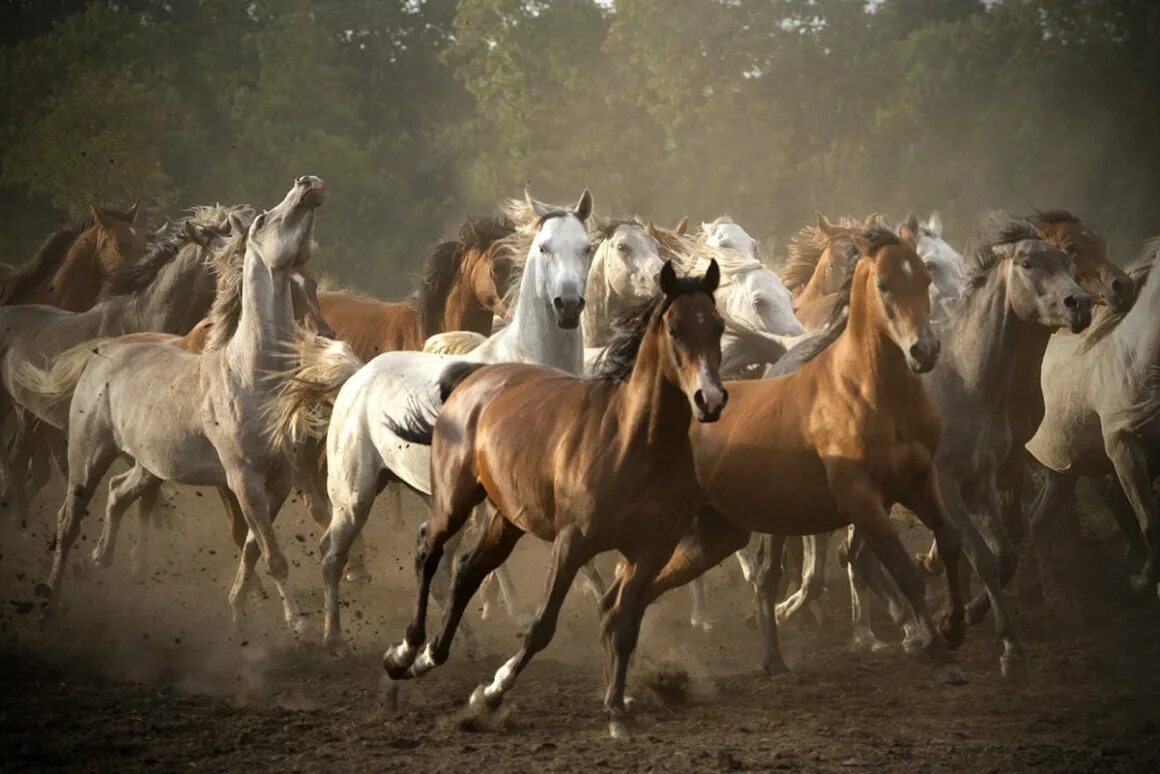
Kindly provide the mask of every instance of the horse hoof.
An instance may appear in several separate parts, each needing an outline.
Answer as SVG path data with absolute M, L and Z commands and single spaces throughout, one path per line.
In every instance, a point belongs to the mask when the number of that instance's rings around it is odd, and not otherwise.
M 51 600 L 54 596 L 54 592 L 52 587 L 46 583 L 41 582 L 36 584 L 34 588 L 34 595 L 39 598 L 47 600 Z
M 300 638 L 307 634 L 309 630 L 309 625 L 306 616 L 302 615 L 297 615 L 287 619 L 287 623 L 290 628 L 291 633 L 295 638 Z
M 763 670 L 767 678 L 776 681 L 792 678 L 793 674 L 783 660 L 779 660 L 763 663 Z
M 324 645 L 327 653 L 334 659 L 344 659 L 350 656 L 351 652 L 349 646 L 340 638 L 326 638 Z
M 971 604 L 967 606 L 965 618 L 967 623 L 971 626 L 975 626 L 981 623 L 985 620 L 989 607 L 981 604 Z
M 852 649 L 876 653 L 883 651 L 889 648 L 888 644 L 882 641 L 872 634 L 868 635 L 856 636 L 852 639 L 851 645 Z M 912 642 L 904 640 L 902 644 L 903 649 L 908 655 L 915 656 L 920 655 L 925 653 L 924 646 L 917 640 Z
M 938 665 L 935 669 L 935 679 L 937 683 L 947 685 L 964 685 L 968 683 L 967 677 L 962 669 L 957 663 L 951 662 Z
M 963 643 L 965 639 L 965 627 L 961 619 L 956 621 L 948 613 L 939 624 L 939 631 L 944 639 L 949 650 L 957 650 Z
M 364 584 L 369 583 L 371 579 L 371 574 L 362 566 L 349 568 L 344 575 L 344 581 L 349 584 Z
M 469 699 L 469 707 L 476 712 L 489 713 L 493 712 L 498 709 L 502 702 L 502 693 L 493 698 L 488 696 L 485 685 L 479 685 L 472 693 Z
M 408 671 L 408 678 L 418 678 L 430 671 L 437 665 L 432 653 L 432 647 L 429 643 L 423 649 L 413 663 Z
M 408 678 L 412 659 L 408 659 L 407 663 L 403 663 L 403 659 L 399 658 L 396 652 L 399 648 L 396 647 L 389 650 L 384 654 L 383 661 L 383 667 L 389 677 L 393 680 L 402 680 Z
M 628 727 L 628 724 L 624 718 L 615 717 L 609 720 L 609 734 L 611 739 L 618 740 L 627 740 L 631 738 L 631 734 Z

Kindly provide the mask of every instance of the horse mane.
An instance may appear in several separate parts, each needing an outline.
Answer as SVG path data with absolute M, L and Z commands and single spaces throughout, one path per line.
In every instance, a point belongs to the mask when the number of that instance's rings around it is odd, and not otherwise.
M 1108 307 L 1102 307 L 1095 313 L 1092 323 L 1083 335 L 1083 342 L 1079 349 L 1081 354 L 1091 349 L 1115 330 L 1133 307 L 1121 312 L 1114 312 Z M 1125 270 L 1136 285 L 1138 299 L 1139 291 L 1148 280 L 1155 264 L 1160 255 L 1160 235 L 1146 241 L 1140 257 Z M 1132 304 L 1134 308 L 1135 299 Z
M 248 214 L 252 218 L 252 209 L 247 206 L 229 207 L 219 204 L 190 208 L 191 215 L 167 226 L 160 237 L 155 237 L 150 243 L 145 255 L 135 263 L 119 272 L 110 282 L 102 294 L 102 298 L 132 294 L 142 291 L 153 283 L 163 269 L 177 257 L 182 247 L 191 242 L 186 229 L 187 224 L 196 228 L 221 229 L 229 225 L 229 216 L 232 211 L 244 217 Z
M 630 377 L 636 362 L 640 347 L 651 326 L 677 298 L 701 291 L 701 275 L 687 275 L 678 278 L 676 292 L 671 296 L 659 293 L 649 300 L 610 323 L 612 331 L 608 346 L 600 353 L 592 369 L 594 379 L 615 383 L 624 382 Z
M 1040 235 L 1029 220 L 1000 211 L 994 211 L 985 216 L 979 227 L 968 241 L 963 253 L 965 262 L 969 272 L 965 285 L 966 289 L 965 299 L 969 299 L 975 290 L 982 286 L 991 272 L 1001 261 L 993 248 L 1000 245 L 1012 244 L 1025 240 L 1041 240 Z
M 443 312 L 456 277 L 462 269 L 464 258 L 473 250 L 483 254 L 494 244 L 512 233 L 515 227 L 511 220 L 502 215 L 491 217 L 468 218 L 461 228 L 457 239 L 441 242 L 434 249 L 425 263 L 418 295 L 418 307 L 421 327 L 425 338 L 440 332 Z
M 91 227 L 93 220 L 87 219 L 57 229 L 44 241 L 31 261 L 0 276 L 0 283 L 3 283 L 3 298 L 5 303 L 11 298 L 23 296 L 49 280 L 61 266 L 71 246 L 84 231 Z
M 687 274 L 703 274 L 707 269 L 710 261 L 716 261 L 720 271 L 720 289 L 736 281 L 743 275 L 751 271 L 767 268 L 764 264 L 747 253 L 729 248 L 709 245 L 702 238 L 701 233 L 696 236 L 680 235 L 671 232 L 670 243 L 673 252 L 669 257 L 677 268 Z
M 1055 225 L 1069 223 L 1081 223 L 1081 219 L 1069 211 L 1064 209 L 1052 209 L 1048 210 L 1035 210 L 1033 214 L 1027 218 L 1027 220 L 1048 225 Z
M 536 235 L 547 220 L 572 214 L 570 210 L 562 208 L 555 208 L 542 216 L 537 215 L 532 206 L 525 199 L 508 199 L 501 208 L 502 215 L 511 225 L 512 229 L 510 233 L 492 243 L 493 260 L 505 258 L 511 262 L 512 269 L 509 279 L 509 285 L 503 300 L 508 309 L 514 311 L 517 305 L 522 276 L 527 257 Z
M 787 259 L 780 272 L 781 279 L 788 289 L 795 294 L 809 283 L 826 248 L 832 239 L 816 225 L 806 225 L 798 230 L 790 239 L 787 248 Z M 855 230 L 861 227 L 861 223 L 851 216 L 841 216 L 836 224 L 842 229 Z
M 210 326 L 203 352 L 209 352 L 223 348 L 229 342 L 236 330 L 241 316 L 244 260 L 246 249 L 247 233 L 243 231 L 239 233 L 232 233 L 224 245 L 212 254 L 211 260 L 216 279 L 216 292 L 214 301 L 208 316 Z
M 788 351 L 771 370 L 769 376 L 780 376 L 791 372 L 801 365 L 814 359 L 836 341 L 847 328 L 849 317 L 848 311 L 851 300 L 857 266 L 864 256 L 860 251 L 849 264 L 841 286 L 835 296 L 835 300 L 821 332 L 800 342 Z M 901 238 L 891 230 L 881 225 L 859 232 L 868 242 L 866 256 L 872 256 L 883 247 L 902 244 Z

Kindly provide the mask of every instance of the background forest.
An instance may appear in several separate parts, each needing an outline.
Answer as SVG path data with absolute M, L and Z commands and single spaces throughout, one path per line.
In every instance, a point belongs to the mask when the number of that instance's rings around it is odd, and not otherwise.
M 125 204 L 139 197 L 152 224 L 191 205 L 216 201 L 273 204 L 294 176 L 308 172 L 325 176 L 332 194 L 320 216 L 321 270 L 384 298 L 409 292 L 428 249 L 470 213 L 486 213 L 528 183 L 539 198 L 569 202 L 590 185 L 600 214 L 640 214 L 669 224 L 686 213 L 695 222 L 728 212 L 760 238 L 776 260 L 787 236 L 820 209 L 831 214 L 942 210 L 952 243 L 960 243 L 983 208 L 1070 208 L 1106 233 L 1116 261 L 1128 262 L 1142 238 L 1160 231 L 1160 4 L 1152 0 L 604 0 L 120 0 L 0 0 L 0 261 L 22 263 L 53 226 L 84 213 L 87 203 Z

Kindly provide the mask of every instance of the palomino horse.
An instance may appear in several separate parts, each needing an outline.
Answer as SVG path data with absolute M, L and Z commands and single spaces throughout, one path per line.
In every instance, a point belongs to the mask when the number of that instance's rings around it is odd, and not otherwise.
M 809 340 L 799 370 L 781 378 L 727 382 L 731 406 L 719 424 L 694 426 L 691 433 L 697 478 L 713 507 L 701 511 L 692 528 L 647 593 L 648 601 L 698 576 L 747 543 L 752 530 L 777 535 L 811 535 L 856 523 L 907 597 L 909 649 L 926 651 L 935 662 L 937 678 L 948 683 L 965 680 L 949 649 L 963 640 L 963 606 L 956 564 L 948 564 L 949 612 L 937 631 L 927 611 L 922 581 L 892 527 L 887 510 L 895 501 L 908 505 L 935 533 L 941 549 L 958 556 L 958 536 L 946 521 L 933 462 L 942 424 L 917 375 L 934 367 L 940 346 L 929 324 L 929 274 L 914 250 L 886 228 L 850 232 L 859 255 L 837 296 L 828 336 Z M 766 637 L 765 668 L 770 671 L 786 670 L 778 646 L 772 605 L 780 575 L 780 562 L 775 558 L 761 582 L 760 615 Z
M 0 279 L 0 305 L 27 304 L 41 304 L 59 307 L 74 312 L 83 312 L 94 304 L 103 285 L 146 253 L 146 235 L 134 225 L 137 214 L 137 204 L 123 212 L 90 205 L 91 218 L 55 232 L 49 237 L 29 264 Z
M 584 295 L 586 303 L 581 319 L 584 345 L 591 348 L 605 346 L 611 334 L 612 322 L 655 295 L 657 279 L 662 263 L 655 229 L 633 218 L 599 223 L 596 228 L 596 237 L 599 245 L 593 256 Z
M 618 550 L 628 562 L 602 604 L 606 687 L 605 702 L 613 738 L 626 735 L 625 679 L 645 608 L 644 593 L 688 526 L 702 495 L 697 485 L 689 439 L 691 424 L 711 423 L 720 418 L 728 397 L 718 378 L 719 344 L 724 327 L 712 304 L 719 273 L 712 263 L 705 277 L 679 279 L 669 262 L 659 275 L 662 294 L 640 312 L 635 325 L 610 346 L 600 378 L 583 380 L 553 369 L 526 365 L 455 365 L 441 378 L 441 395 L 450 394 L 434 426 L 418 411 L 397 431 L 416 443 L 432 443 L 433 516 L 421 530 L 416 565 L 419 598 L 404 640 L 384 655 L 384 667 L 393 679 L 418 676 L 445 662 L 461 615 L 485 576 L 505 561 L 525 531 L 553 544 L 544 602 L 525 635 L 522 649 L 498 670 L 491 684 L 477 688 L 470 701 L 478 708 L 496 709 L 531 659 L 551 642 L 562 604 L 577 572 L 600 552 Z M 429 590 L 449 538 L 462 528 L 473 508 L 487 498 L 497 509 L 471 551 L 456 564 L 451 600 L 440 633 L 423 648 Z
M 39 379 L 26 384 L 21 375 L 48 364 L 65 351 L 92 339 L 148 330 L 187 333 L 205 313 L 214 298 L 214 278 L 203 242 L 227 220 L 224 208 L 206 208 L 170 231 L 169 235 L 156 240 L 145 257 L 118 275 L 99 303 L 87 311 L 78 314 L 50 306 L 26 304 L 0 308 L 0 328 L 8 332 L 0 344 L 0 422 L 16 406 L 17 430 L 11 447 L 3 457 L 3 471 L 16 519 L 23 523 L 31 497 L 48 479 L 47 465 L 39 465 L 30 481 L 27 472 L 34 453 L 44 446 L 63 447 L 63 438 L 51 429 L 67 427 L 69 392 L 60 393 L 54 388 L 41 395 Z M 34 430 L 29 420 L 34 416 L 44 423 Z
M 1026 448 L 1046 469 L 1045 482 L 1030 519 L 1032 547 L 1038 560 L 1045 600 L 1054 605 L 1061 601 L 1046 559 L 1047 535 L 1058 511 L 1069 501 L 1079 477 L 1115 473 L 1139 523 L 1128 528 L 1142 531 L 1148 551 L 1147 562 L 1131 583 L 1138 593 L 1156 587 L 1160 564 L 1160 514 L 1151 494 L 1150 464 L 1156 465 L 1157 440 L 1160 436 L 1160 289 L 1160 274 L 1155 270 L 1160 238 L 1149 242 L 1144 260 L 1133 269 L 1133 279 L 1140 283 L 1139 298 L 1126 314 L 1104 311 L 1085 337 L 1053 336 L 1043 361 L 1042 386 L 1046 407 L 1045 418 Z
M 315 211 L 324 198 L 321 179 L 309 176 L 298 178 L 281 203 L 254 219 L 247 232 L 233 238 L 246 244 L 241 293 L 216 299 L 212 315 L 216 320 L 204 354 L 195 355 L 162 343 L 108 343 L 89 360 L 74 390 L 69 419 L 69 481 L 60 514 L 53 565 L 42 592 L 53 598 L 59 595 L 62 573 L 88 503 L 112 461 L 122 453 L 132 458 L 135 466 L 110 482 L 106 529 L 144 492 L 166 479 L 196 486 L 228 486 L 240 504 L 251 536 L 245 544 L 230 599 L 236 616 L 242 613 L 259 551 L 282 598 L 285 618 L 298 631 L 303 621 L 287 587 L 288 565 L 271 526 L 290 489 L 289 461 L 271 443 L 263 407 L 280 379 L 275 375 L 294 339 L 294 324 L 291 302 L 291 274 L 310 258 Z
M 440 243 L 428 258 L 417 297 L 403 301 L 388 302 L 343 292 L 323 291 L 318 295 L 323 316 L 335 331 L 338 338 L 350 345 L 357 356 L 366 363 L 382 352 L 402 350 L 419 350 L 430 336 L 445 331 L 468 330 L 490 335 L 494 315 L 506 316 L 507 311 L 503 301 L 513 264 L 509 253 L 497 245 L 514 232 L 515 226 L 505 217 L 468 219 L 461 228 L 458 239 Z
M 1002 592 L 1002 578 L 993 551 L 1002 551 L 1006 537 L 999 518 L 998 471 L 1010 454 L 1013 434 L 1009 418 L 1017 393 L 1011 377 L 1020 368 L 1039 369 L 1048 338 L 1061 326 L 1077 332 L 1090 325 L 1091 299 L 1073 280 L 1071 258 L 1042 239 L 1028 221 L 996 213 L 986 219 L 966 251 L 971 269 L 965 294 L 940 331 L 945 346 L 938 367 L 923 380 L 931 400 L 943 419 L 943 434 L 934 460 L 948 517 L 961 534 L 966 555 L 982 582 L 995 612 L 995 624 L 1004 649 L 1000 664 L 1004 675 L 1020 675 L 1026 666 Z M 852 542 L 849 569 L 852 580 L 858 572 L 873 583 L 874 562 Z M 888 592 L 888 584 L 875 583 L 880 592 Z M 851 588 L 856 600 L 858 587 Z
M 399 479 L 421 495 L 430 493 L 430 450 L 405 442 L 390 430 L 390 420 L 401 421 L 415 402 L 430 403 L 438 390 L 439 374 L 456 359 L 480 362 L 532 362 L 580 373 L 583 350 L 579 327 L 585 300 L 583 295 L 592 246 L 584 224 L 592 210 L 592 197 L 586 190 L 574 209 L 556 209 L 530 199 L 513 213 L 519 226 L 508 248 L 526 252 L 511 323 L 466 356 L 452 357 L 416 352 L 385 352 L 360 369 L 338 389 L 327 433 L 328 491 L 333 516 L 321 542 L 326 612 L 325 641 L 335 651 L 343 647 L 338 598 L 339 582 L 352 545 L 366 523 L 372 503 L 388 479 Z M 276 405 L 291 397 L 284 392 L 273 404 L 274 414 L 291 414 Z M 307 408 L 319 401 L 300 398 L 292 402 Z M 329 395 L 334 386 L 327 386 L 318 396 Z

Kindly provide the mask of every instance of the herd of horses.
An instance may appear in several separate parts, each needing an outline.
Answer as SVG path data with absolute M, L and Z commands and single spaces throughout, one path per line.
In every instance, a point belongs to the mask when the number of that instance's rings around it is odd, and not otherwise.
M 162 482 L 218 488 L 240 563 L 228 600 L 238 621 L 263 588 L 255 569 L 260 558 L 279 594 L 287 624 L 300 635 L 305 623 L 273 523 L 292 490 L 299 490 L 321 532 L 326 646 L 341 654 L 340 588 L 368 576 L 360 534 L 381 491 L 406 486 L 423 497 L 431 510 L 417 537 L 415 612 L 400 642 L 385 652 L 384 667 L 393 680 L 416 678 L 444 663 L 471 599 L 484 588 L 488 616 L 500 597 L 526 628 L 522 648 L 470 697 L 479 712 L 497 708 L 531 658 L 551 642 L 564 598 L 580 573 L 599 607 L 611 734 L 626 735 L 626 675 L 645 611 L 664 591 L 690 585 L 694 626 L 713 626 L 699 578 L 734 553 L 754 589 L 768 672 L 784 671 L 777 626 L 813 604 L 822 591 L 829 534 L 843 528 L 856 643 L 880 648 L 869 618 L 868 591 L 883 597 L 910 654 L 926 654 L 942 683 L 966 681 L 953 655 L 971 624 L 993 613 L 1004 676 L 1020 676 L 1027 662 L 1005 593 L 1026 535 L 1049 604 L 1061 604 L 1049 554 L 1053 521 L 1067 507 L 1079 477 L 1115 477 L 1107 491 L 1141 570 L 1130 579 L 1137 592 L 1157 589 L 1160 540 L 1153 484 L 1160 433 L 1160 278 L 1149 278 L 1160 240 L 1126 271 L 1113 264 L 1097 231 L 1063 210 L 987 214 L 961 253 L 945 242 L 938 214 L 888 228 L 879 216 L 831 220 L 821 215 L 793 237 L 780 276 L 759 260 L 756 240 L 726 216 L 689 233 L 684 219 L 671 230 L 633 218 L 597 221 L 588 191 L 570 208 L 514 199 L 495 217 L 473 218 L 429 254 L 416 295 L 395 303 L 320 287 L 310 266 L 324 181 L 305 175 L 271 208 L 207 206 L 149 233 L 136 224 L 137 212 L 92 207 L 91 218 L 51 235 L 31 263 L 0 278 L 0 481 L 13 521 L 23 528 L 54 468 L 66 479 L 47 578 L 35 588 L 49 611 L 58 603 L 69 555 L 98 486 L 118 458 L 130 466 L 110 479 L 102 533 L 85 565 L 110 565 L 122 516 L 136 502 L 140 518 L 132 563 L 143 567 Z M 552 545 L 543 600 L 533 616 L 519 610 L 504 562 L 527 532 Z M 912 512 L 932 533 L 932 550 L 916 557 L 906 552 L 891 521 L 895 504 Z M 944 578 L 945 611 L 928 608 L 924 575 Z M 427 608 L 433 593 L 443 612 L 441 628 L 428 639 Z M 609 583 L 596 558 L 612 550 L 623 557 Z M 799 574 L 792 594 L 777 600 L 785 568 Z M 970 599 L 972 572 L 982 589 Z

